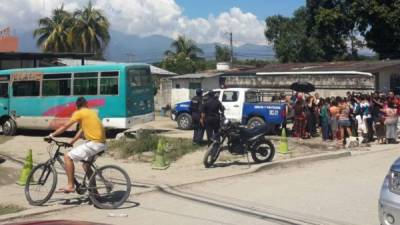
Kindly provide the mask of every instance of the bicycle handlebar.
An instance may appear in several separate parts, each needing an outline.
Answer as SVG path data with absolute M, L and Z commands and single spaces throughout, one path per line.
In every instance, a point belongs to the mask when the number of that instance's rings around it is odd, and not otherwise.
M 49 143 L 50 143 L 54 142 L 57 146 L 64 147 L 71 147 L 74 145 L 70 145 L 72 144 L 66 142 L 58 141 L 50 137 L 45 137 L 44 140 L 45 141 Z

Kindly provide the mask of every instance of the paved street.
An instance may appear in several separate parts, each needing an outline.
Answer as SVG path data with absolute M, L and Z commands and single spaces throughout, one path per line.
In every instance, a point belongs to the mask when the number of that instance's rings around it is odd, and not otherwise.
M 38 217 L 32 219 L 71 219 L 88 220 L 113 224 L 258 224 L 298 224 L 302 222 L 309 224 L 378 224 L 377 215 L 377 202 L 380 186 L 389 166 L 400 154 L 396 149 L 365 154 L 362 153 L 356 156 L 284 168 L 279 168 L 249 175 L 228 178 L 172 189 L 165 187 L 163 190 L 131 197 L 131 202 L 125 205 L 123 209 L 115 210 L 100 210 L 88 205 L 80 206 L 76 208 Z

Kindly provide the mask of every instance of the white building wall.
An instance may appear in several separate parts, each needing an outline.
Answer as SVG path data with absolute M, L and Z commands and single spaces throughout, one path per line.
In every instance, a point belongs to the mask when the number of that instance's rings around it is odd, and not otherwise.
M 398 68 L 394 68 L 392 69 L 387 69 L 379 72 L 379 91 L 389 91 L 390 89 L 390 79 L 391 75 L 397 74 L 395 75 L 400 75 L 400 71 Z
M 174 79 L 172 80 L 171 101 L 171 106 L 173 107 L 176 103 L 190 100 L 190 93 L 189 84 L 192 83 L 201 83 L 201 88 L 204 90 L 208 90 L 215 89 L 220 87 L 219 82 L 219 78 L 220 77 L 217 76 L 213 77 L 206 78 L 190 79 Z M 180 88 L 176 88 L 178 84 Z
M 171 106 L 173 107 L 176 103 L 189 100 L 189 96 L 190 92 L 189 88 L 189 84 L 188 80 L 184 79 L 184 80 L 177 79 L 172 81 L 171 98 Z M 176 85 L 180 85 L 178 89 Z
M 381 91 L 388 90 L 390 87 L 390 72 L 386 71 L 383 71 L 379 73 L 379 91 Z

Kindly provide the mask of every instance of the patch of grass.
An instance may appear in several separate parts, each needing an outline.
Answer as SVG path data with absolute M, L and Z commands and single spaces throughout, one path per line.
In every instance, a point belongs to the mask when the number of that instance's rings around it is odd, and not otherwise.
M 0 215 L 8 214 L 13 213 L 15 213 L 23 210 L 25 209 L 21 207 L 16 205 L 10 204 L 0 204 Z
M 175 161 L 184 155 L 192 152 L 198 149 L 200 146 L 193 145 L 191 140 L 187 139 L 177 138 L 169 138 L 161 137 L 150 132 L 142 132 L 137 139 L 127 139 L 115 140 L 108 142 L 108 151 L 113 152 L 114 157 L 121 158 L 127 158 L 131 156 L 139 156 L 146 152 L 156 152 L 157 148 L 158 142 L 161 138 L 165 138 L 167 143 L 166 158 L 169 162 Z M 134 157 L 139 159 L 142 157 Z
M 169 162 L 175 161 L 184 155 L 195 151 L 199 149 L 201 147 L 200 146 L 192 144 L 192 140 L 179 138 L 166 138 L 167 143 L 167 150 L 166 155 L 167 161 L 171 161 Z

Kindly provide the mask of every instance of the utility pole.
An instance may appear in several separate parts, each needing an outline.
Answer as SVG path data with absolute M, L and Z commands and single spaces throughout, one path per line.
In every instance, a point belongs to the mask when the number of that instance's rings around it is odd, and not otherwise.
M 229 33 L 230 37 L 230 61 L 232 67 L 233 64 L 233 33 L 231 32 Z

